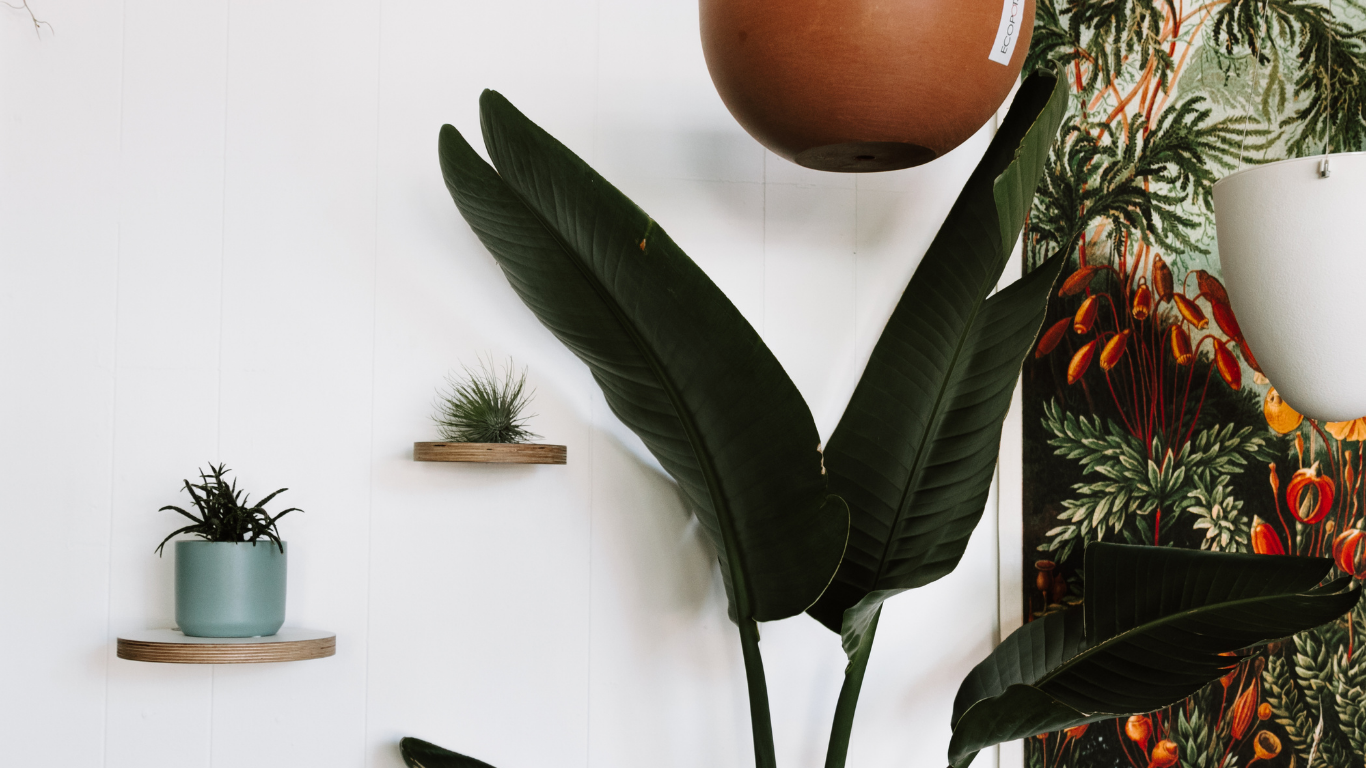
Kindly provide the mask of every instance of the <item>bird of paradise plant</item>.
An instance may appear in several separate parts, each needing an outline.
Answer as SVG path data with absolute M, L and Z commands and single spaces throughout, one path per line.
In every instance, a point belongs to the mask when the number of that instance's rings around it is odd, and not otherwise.
M 898 302 L 832 437 L 821 450 L 809 410 L 789 378 L 736 308 L 648 215 L 495 92 L 481 97 L 481 118 L 491 166 L 450 125 L 441 129 L 441 168 L 456 206 L 536 317 L 589 367 L 612 409 L 674 477 L 715 548 L 745 664 L 756 767 L 777 768 L 757 623 L 806 613 L 837 634 L 849 660 L 831 728 L 825 766 L 843 768 L 883 602 L 952 572 L 983 513 L 1019 365 L 1032 348 L 1064 254 L 1053 257 L 1004 290 L 994 291 L 1024 220 L 1066 105 L 1066 89 L 1056 75 L 1038 73 L 1029 77 Z M 1107 716 L 1146 711 L 1181 698 L 1235 666 L 1225 653 L 1323 623 L 1355 605 L 1361 590 L 1340 580 L 1320 585 L 1331 564 L 1327 559 L 1188 552 L 1096 542 L 1085 548 L 1084 608 L 1051 614 L 1013 634 L 963 682 L 953 708 L 949 763 L 964 768 L 987 746 L 1057 728 L 1075 729 Z M 400 746 L 409 766 L 480 768 L 483 762 L 408 738 Z M 1138 686 L 1114 674 L 1124 664 L 1147 668 L 1149 684 Z M 1120 358 L 1111 346 L 1101 365 Z

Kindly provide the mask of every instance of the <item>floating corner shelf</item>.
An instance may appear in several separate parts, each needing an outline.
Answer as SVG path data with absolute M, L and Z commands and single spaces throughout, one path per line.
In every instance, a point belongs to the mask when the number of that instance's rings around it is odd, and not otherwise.
M 224 638 L 189 637 L 177 630 L 161 629 L 138 631 L 117 639 L 117 656 L 122 659 L 145 662 L 192 664 L 234 664 L 296 661 L 323 658 L 335 655 L 335 633 L 300 629 L 284 628 L 275 635 L 264 637 Z
M 416 461 L 500 463 L 507 464 L 554 464 L 563 465 L 567 463 L 567 449 L 565 445 L 508 443 L 414 442 L 413 457 Z

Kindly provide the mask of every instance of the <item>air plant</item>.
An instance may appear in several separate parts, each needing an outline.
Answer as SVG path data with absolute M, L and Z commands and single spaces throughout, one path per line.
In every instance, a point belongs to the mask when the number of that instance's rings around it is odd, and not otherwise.
M 169 534 L 155 550 L 164 555 L 164 545 L 179 534 L 192 534 L 211 542 L 255 542 L 264 537 L 284 551 L 277 527 L 278 520 L 290 512 L 303 510 L 292 507 L 272 516 L 264 508 L 275 496 L 289 489 L 280 488 L 254 504 L 236 485 L 235 479 L 230 483 L 223 477 L 231 471 L 223 463 L 216 466 L 209 464 L 209 474 L 200 471 L 200 484 L 194 484 L 185 479 L 183 488 L 190 496 L 199 516 L 173 505 L 164 506 L 157 511 L 174 511 L 193 521 L 192 525 L 185 526 Z
M 449 390 L 439 393 L 434 419 L 444 440 L 450 442 L 483 443 L 522 443 L 539 436 L 525 428 L 529 417 L 523 414 L 535 393 L 526 389 L 526 368 L 515 376 L 511 358 L 501 375 L 491 359 L 486 362 L 481 359 L 479 368 L 475 371 L 465 365 L 463 379 L 451 374 L 447 379 Z

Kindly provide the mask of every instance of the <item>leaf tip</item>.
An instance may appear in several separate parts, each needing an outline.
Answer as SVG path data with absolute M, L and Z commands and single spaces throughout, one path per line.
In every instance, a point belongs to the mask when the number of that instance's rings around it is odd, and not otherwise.
M 486 88 L 481 93 L 479 99 L 480 108 L 482 112 L 495 107 L 502 107 L 510 104 L 509 100 L 499 92 L 495 90 Z

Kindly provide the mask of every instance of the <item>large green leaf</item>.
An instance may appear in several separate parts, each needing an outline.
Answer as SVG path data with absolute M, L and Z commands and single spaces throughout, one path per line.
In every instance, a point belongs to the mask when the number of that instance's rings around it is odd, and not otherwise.
M 450 751 L 425 741 L 411 737 L 406 737 L 400 740 L 400 753 L 408 768 L 493 768 L 488 764 L 473 758 Z
M 824 453 L 832 490 L 848 502 L 853 520 L 846 556 L 831 587 L 809 613 L 834 631 L 842 631 L 851 659 L 873 615 L 888 596 L 935 581 L 955 568 L 983 511 L 998 454 L 1001 430 L 1018 372 L 1044 318 L 1046 298 L 1062 263 L 1059 255 L 1003 291 L 992 295 L 1018 236 L 1066 108 L 1067 86 L 1051 74 L 1035 74 L 1023 83 L 1003 123 L 956 202 L 890 318 L 846 410 Z
M 955 700 L 949 760 L 954 768 L 967 766 L 979 750 L 994 744 L 1118 716 L 1151 711 L 1178 702 L 1227 672 L 1238 660 L 1225 654 L 1324 624 L 1351 610 L 1360 597 L 1360 587 L 1347 578 L 1317 587 L 1333 566 L 1326 558 L 1228 554 L 1187 550 L 1095 543 L 1085 550 L 1084 608 L 1044 615 L 1012 634 L 966 677 Z
M 793 383 L 761 339 L 728 299 L 649 216 L 559 142 L 531 122 L 499 94 L 486 90 L 480 100 L 485 144 L 498 171 L 486 164 L 451 125 L 442 127 L 439 146 L 443 174 L 457 207 L 500 265 L 513 288 L 543 324 L 588 365 L 614 413 L 634 431 L 680 485 L 718 551 L 734 619 L 776 620 L 797 614 L 811 605 L 828 585 L 844 552 L 849 523 L 845 503 L 828 493 L 813 418 Z

